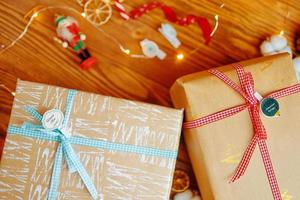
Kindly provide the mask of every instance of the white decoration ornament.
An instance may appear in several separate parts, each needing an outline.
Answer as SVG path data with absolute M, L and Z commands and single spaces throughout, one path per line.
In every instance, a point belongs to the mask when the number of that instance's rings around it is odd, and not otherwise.
M 282 35 L 275 35 L 271 36 L 271 37 L 270 41 L 275 51 L 279 51 L 287 46 L 287 39 Z
M 260 47 L 260 51 L 262 55 L 266 56 L 267 55 L 271 55 L 286 52 L 290 54 L 292 58 L 292 51 L 290 47 L 289 48 L 287 40 L 283 35 L 279 34 L 281 35 L 275 35 L 271 36 L 270 40 L 266 40 L 261 43 Z
M 300 82 L 300 57 L 297 57 L 293 59 L 294 66 L 296 73 L 299 84 Z
M 174 197 L 173 200 L 192 200 L 190 199 L 194 196 L 193 195 L 192 191 L 188 189 L 189 190 L 185 190 L 187 191 L 181 193 L 177 193 Z
M 260 47 L 260 50 L 263 55 L 270 55 L 275 51 L 272 45 L 269 41 L 263 41 Z
M 178 48 L 181 44 L 181 43 L 177 37 L 177 32 L 173 26 L 169 24 L 162 24 L 161 28 L 158 29 L 161 34 L 169 41 L 174 48 Z
M 162 60 L 166 57 L 166 53 L 161 50 L 156 43 L 147 39 L 146 39 L 142 41 L 141 40 L 140 44 L 143 52 L 146 57 L 151 58 L 157 57 L 161 60 Z

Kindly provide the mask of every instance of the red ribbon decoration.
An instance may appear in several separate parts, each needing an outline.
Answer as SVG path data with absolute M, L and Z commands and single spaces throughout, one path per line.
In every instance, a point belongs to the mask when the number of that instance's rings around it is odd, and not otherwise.
M 272 164 L 270 156 L 268 150 L 266 142 L 267 138 L 267 134 L 261 119 L 260 116 L 259 106 L 259 102 L 254 95 L 254 81 L 252 76 L 250 72 L 246 72 L 240 64 L 234 64 L 234 68 L 236 69 L 240 83 L 241 87 L 234 82 L 225 75 L 217 70 L 214 69 L 207 71 L 214 75 L 232 88 L 241 95 L 243 96 L 247 103 L 241 105 L 230 108 L 192 121 L 184 123 L 183 127 L 187 129 L 196 128 L 211 123 L 221 120 L 234 115 L 246 109 L 247 108 L 249 112 L 253 127 L 254 132 L 253 137 L 244 154 L 237 168 L 235 173 L 229 182 L 234 182 L 240 178 L 245 172 L 248 166 L 256 146 L 258 144 L 261 154 L 264 165 L 271 189 L 273 196 L 274 200 L 282 200 L 282 199 L 279 187 Z M 280 98 L 300 92 L 300 84 L 297 84 L 272 93 L 266 96 L 266 98 L 270 97 L 276 99 Z
M 206 18 L 199 16 L 192 15 L 188 15 L 185 17 L 179 18 L 175 12 L 172 8 L 162 3 L 156 1 L 145 4 L 142 5 L 134 9 L 128 13 L 128 11 L 127 13 L 119 0 L 115 0 L 115 6 L 116 10 L 120 13 L 123 18 L 127 20 L 132 19 L 136 19 L 149 12 L 154 9 L 159 8 L 162 10 L 167 20 L 173 23 L 175 23 L 181 26 L 186 26 L 195 23 L 197 23 L 201 29 L 202 30 L 206 45 L 207 44 L 208 44 L 211 38 L 212 29 L 211 26 Z

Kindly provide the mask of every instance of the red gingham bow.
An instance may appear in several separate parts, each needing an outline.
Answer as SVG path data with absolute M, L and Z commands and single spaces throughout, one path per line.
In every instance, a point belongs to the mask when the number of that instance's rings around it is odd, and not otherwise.
M 267 134 L 261 119 L 260 116 L 259 106 L 259 102 L 254 95 L 254 81 L 252 76 L 250 72 L 246 72 L 240 64 L 234 64 L 234 68 L 236 69 L 240 82 L 240 86 L 227 77 L 227 76 L 215 69 L 209 70 L 209 72 L 217 77 L 228 85 L 240 94 L 246 101 L 246 103 L 241 105 L 230 108 L 192 121 L 184 123 L 184 128 L 188 129 L 195 128 L 211 123 L 215 122 L 234 115 L 242 111 L 247 108 L 249 112 L 253 127 L 254 132 L 253 137 L 244 154 L 237 168 L 235 173 L 229 182 L 234 182 L 240 178 L 245 172 L 248 166 L 256 146 L 258 144 L 267 175 L 273 196 L 274 200 L 282 200 L 281 194 L 272 164 L 271 160 L 266 143 L 267 138 Z M 276 99 L 290 95 L 300 92 L 300 84 L 296 84 L 296 85 L 289 87 L 283 89 L 272 93 L 266 96 Z

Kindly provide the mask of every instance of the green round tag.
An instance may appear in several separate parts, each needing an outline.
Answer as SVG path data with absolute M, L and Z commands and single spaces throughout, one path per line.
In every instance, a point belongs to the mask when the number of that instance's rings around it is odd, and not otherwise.
M 277 100 L 273 98 L 266 98 L 262 100 L 260 106 L 261 110 L 265 116 L 270 117 L 279 116 L 279 104 Z

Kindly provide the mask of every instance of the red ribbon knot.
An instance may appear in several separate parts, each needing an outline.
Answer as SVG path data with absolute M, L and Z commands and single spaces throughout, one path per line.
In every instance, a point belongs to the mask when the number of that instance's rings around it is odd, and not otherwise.
M 226 75 L 215 69 L 207 71 L 212 74 L 218 78 L 237 92 L 246 100 L 246 103 L 244 104 L 220 111 L 216 113 L 187 122 L 184 123 L 183 127 L 187 129 L 195 128 L 203 126 L 207 124 L 215 122 L 226 118 L 234 115 L 246 109 L 248 109 L 253 128 L 253 136 L 248 146 L 245 151 L 243 156 L 230 182 L 234 182 L 240 178 L 245 172 L 249 164 L 255 149 L 256 145 L 258 145 L 261 154 L 265 169 L 273 196 L 274 200 L 282 200 L 282 199 L 278 183 L 275 174 L 266 142 L 267 138 L 267 133 L 261 119 L 259 105 L 260 107 L 260 101 L 255 97 L 254 82 L 253 78 L 250 72 L 246 72 L 243 67 L 239 64 L 233 64 L 239 78 L 240 86 L 227 77 Z M 290 95 L 300 92 L 300 84 L 297 84 L 274 92 L 266 96 L 266 98 L 272 98 L 276 99 Z

